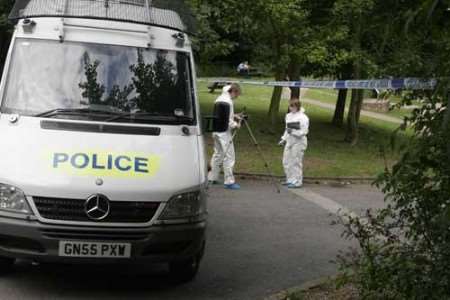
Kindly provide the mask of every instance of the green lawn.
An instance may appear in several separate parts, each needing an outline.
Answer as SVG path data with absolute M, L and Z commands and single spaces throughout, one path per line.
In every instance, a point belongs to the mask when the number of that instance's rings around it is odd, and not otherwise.
M 318 89 L 309 89 L 306 94 L 306 97 L 315 100 L 330 104 L 336 104 L 338 92 L 336 90 Z M 402 108 L 396 108 L 385 114 L 392 117 L 396 117 L 402 120 L 406 116 L 410 115 L 412 111 L 408 109 Z M 390 102 L 394 104 L 400 102 L 400 97 L 392 96 Z M 346 105 L 347 109 L 350 103 L 351 91 L 348 92 Z
M 305 105 L 306 110 L 311 121 L 309 139 L 309 146 L 305 158 L 305 176 L 312 177 L 348 177 L 352 176 L 367 177 L 373 177 L 383 171 L 385 164 L 380 154 L 380 147 L 384 147 L 388 152 L 388 160 L 391 165 L 400 155 L 390 151 L 389 143 L 391 134 L 398 126 L 396 125 L 363 117 L 361 121 L 361 136 L 359 144 L 353 147 L 343 142 L 345 134 L 344 129 L 336 128 L 330 124 L 333 112 L 313 106 Z M 245 106 L 250 116 L 250 124 L 270 164 L 277 175 L 283 175 L 281 160 L 283 149 L 277 145 L 284 130 L 284 114 L 287 110 L 287 101 L 282 101 L 282 106 L 275 134 L 269 133 L 270 126 L 267 114 L 272 88 L 244 85 L 243 94 L 236 102 L 236 112 L 241 111 Z M 265 173 L 264 165 L 245 130 L 241 130 L 237 136 L 235 143 L 237 154 L 236 172 Z M 214 101 L 219 94 L 210 94 L 206 88 L 207 83 L 199 82 L 199 94 L 203 114 L 207 115 L 211 114 Z M 212 151 L 212 142 L 208 134 L 208 149 L 210 155 Z M 399 139 L 406 140 L 407 136 L 403 135 Z

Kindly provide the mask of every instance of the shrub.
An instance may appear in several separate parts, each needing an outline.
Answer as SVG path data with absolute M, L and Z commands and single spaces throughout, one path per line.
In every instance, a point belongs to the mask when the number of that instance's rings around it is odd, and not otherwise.
M 447 91 L 426 96 L 423 101 L 423 107 L 415 110 L 412 117 L 408 119 L 415 132 L 400 161 L 391 169 L 387 169 L 378 179 L 375 184 L 386 194 L 386 208 L 376 212 L 368 211 L 363 218 L 349 216 L 344 224 L 346 228 L 344 236 L 358 240 L 360 250 L 341 255 L 338 259 L 345 279 L 351 278 L 357 286 L 364 299 L 450 299 L 450 111 L 448 107 Z

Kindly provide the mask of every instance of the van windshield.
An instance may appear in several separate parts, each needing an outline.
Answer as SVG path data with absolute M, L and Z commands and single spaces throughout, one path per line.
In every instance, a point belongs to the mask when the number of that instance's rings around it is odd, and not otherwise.
M 1 107 L 3 113 L 45 117 L 84 120 L 143 123 L 183 123 L 194 124 L 195 117 L 192 93 L 189 57 L 187 53 L 181 52 L 87 43 L 60 42 L 45 40 L 17 39 L 13 51 L 12 59 L 8 74 L 5 97 Z

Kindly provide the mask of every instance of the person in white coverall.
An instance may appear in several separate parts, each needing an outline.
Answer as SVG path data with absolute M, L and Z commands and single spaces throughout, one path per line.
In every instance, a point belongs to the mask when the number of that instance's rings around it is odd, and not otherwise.
M 234 114 L 234 108 L 233 101 L 240 96 L 241 92 L 240 86 L 236 84 L 232 84 L 224 87 L 223 90 L 222 95 L 217 98 L 215 102 L 223 102 L 229 105 L 230 109 L 229 113 L 228 130 L 224 132 L 213 132 L 214 148 L 214 153 L 211 160 L 211 170 L 208 175 L 209 182 L 214 184 L 218 182 L 221 167 L 223 164 L 224 178 L 224 187 L 227 189 L 231 189 L 235 190 L 240 189 L 240 185 L 236 183 L 233 173 L 235 162 L 235 151 L 232 138 L 234 130 L 240 129 L 240 124 L 239 117 Z
M 303 184 L 303 161 L 304 153 L 307 148 L 307 135 L 309 131 L 309 119 L 305 113 L 305 110 L 301 106 L 299 99 L 291 99 L 289 102 L 289 112 L 286 116 L 285 123 L 286 121 L 286 129 L 279 144 L 285 146 L 283 158 L 283 165 L 286 176 L 286 181 L 284 184 L 288 186 L 288 188 L 300 188 Z

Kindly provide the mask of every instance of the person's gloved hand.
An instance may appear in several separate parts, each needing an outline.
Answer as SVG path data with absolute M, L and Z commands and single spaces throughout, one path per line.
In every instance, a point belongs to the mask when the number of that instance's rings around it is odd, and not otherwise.
M 243 119 L 243 114 L 242 113 L 238 113 L 234 115 L 234 118 L 238 121 L 242 121 Z
M 277 144 L 280 146 L 284 146 L 286 143 L 286 141 L 284 140 L 279 140 L 281 141 Z

